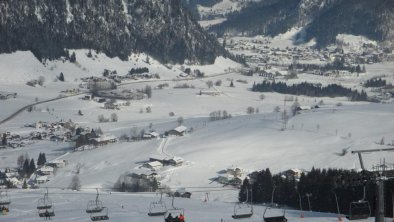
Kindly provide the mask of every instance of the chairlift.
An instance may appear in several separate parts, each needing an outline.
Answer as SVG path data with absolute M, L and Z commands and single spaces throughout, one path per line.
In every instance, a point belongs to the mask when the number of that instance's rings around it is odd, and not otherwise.
M 371 214 L 371 208 L 369 203 L 366 199 L 366 189 L 364 185 L 363 197 L 361 200 L 352 202 L 350 203 L 349 214 L 347 217 L 349 220 L 360 220 L 369 218 Z
M 47 187 L 47 191 L 44 195 L 44 197 L 39 199 L 37 205 L 37 206 L 39 217 L 51 217 L 55 216 L 54 209 L 55 208 L 53 204 L 51 199 L 49 197 L 48 189 Z
M 0 190 L 0 209 L 2 210 L 3 214 L 5 214 L 9 212 L 9 206 L 11 203 L 11 201 L 7 193 L 8 192 L 1 192 Z
M 172 208 L 168 209 L 167 210 L 165 214 L 164 215 L 164 221 L 167 222 L 168 220 L 169 215 L 170 215 L 174 218 L 178 216 L 179 218 L 181 214 L 182 215 L 186 215 L 184 213 L 184 209 L 182 208 L 178 208 L 174 206 L 174 198 L 176 197 L 172 196 Z
M 166 204 L 162 201 L 162 192 L 160 192 L 160 197 L 159 201 L 150 203 L 148 215 L 151 216 L 161 216 L 166 214 L 167 210 Z
M 250 218 L 253 214 L 253 206 L 249 204 L 245 203 L 237 203 L 234 207 L 234 214 L 232 216 L 233 219 L 235 219 Z
M 96 190 L 97 194 L 96 195 L 96 199 L 94 200 L 90 200 L 87 204 L 86 213 L 98 213 L 102 211 L 104 207 L 103 206 L 102 202 L 99 199 L 99 193 L 97 188 Z
M 108 212 L 108 208 L 107 207 L 103 207 L 101 211 L 97 212 L 92 212 L 90 215 L 90 217 L 92 221 L 96 221 L 109 220 Z
M 234 213 L 232 216 L 233 219 L 237 219 L 250 218 L 253 214 L 253 205 L 249 204 L 248 203 L 249 198 L 248 195 L 249 192 L 247 190 L 246 195 L 246 200 L 245 202 L 237 203 L 235 204 L 234 209 Z
M 286 222 L 288 221 L 286 217 L 285 216 L 285 209 L 282 209 L 282 214 L 280 215 L 271 215 L 267 216 L 267 211 L 273 210 L 272 209 L 271 207 L 267 207 L 264 211 L 263 217 L 264 221 L 265 222 Z

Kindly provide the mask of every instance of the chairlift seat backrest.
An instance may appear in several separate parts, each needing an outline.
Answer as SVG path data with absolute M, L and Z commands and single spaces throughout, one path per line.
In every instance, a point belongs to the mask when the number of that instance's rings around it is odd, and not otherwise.
M 158 201 L 160 202 L 153 202 L 150 204 L 149 211 L 148 215 L 151 216 L 161 216 L 167 213 L 167 208 L 164 202 Z
M 348 219 L 351 220 L 356 220 L 365 219 L 369 218 L 371 214 L 371 210 L 370 205 L 368 201 L 358 201 L 356 202 L 352 202 L 350 205 L 350 207 Z
M 91 213 L 91 215 L 90 216 L 92 221 L 98 221 L 105 220 L 109 220 L 108 212 L 108 208 L 107 207 L 103 207 L 103 209 L 99 212 L 95 212 Z
M 268 210 L 271 210 L 271 207 L 267 207 L 264 212 L 263 216 L 264 222 L 287 222 L 287 218 L 285 216 L 285 209 L 282 209 L 282 214 L 280 215 L 270 215 L 266 216 L 268 215 L 266 214 Z
M 236 203 L 234 207 L 234 215 L 233 213 L 232 218 L 236 219 L 247 218 L 251 217 L 253 214 L 253 207 L 250 205 L 246 203 Z

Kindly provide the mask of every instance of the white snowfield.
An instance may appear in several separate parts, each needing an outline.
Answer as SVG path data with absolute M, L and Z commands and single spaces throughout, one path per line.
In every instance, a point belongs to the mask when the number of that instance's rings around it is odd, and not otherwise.
M 161 79 L 150 82 L 134 81 L 118 87 L 122 89 L 141 89 L 150 84 L 153 89 L 152 98 L 130 102 L 130 106 L 121 106 L 120 110 L 106 110 L 101 103 L 82 100 L 76 96 L 38 105 L 32 112 L 24 112 L 0 126 L 0 132 L 25 135 L 42 129 L 27 128 L 22 126 L 40 121 L 53 122 L 70 119 L 82 127 L 101 128 L 104 132 L 118 137 L 124 134 L 130 135 L 132 127 L 148 131 L 151 122 L 153 129 L 161 134 L 178 126 L 177 119 L 183 117 L 185 126 L 194 131 L 181 137 L 175 137 L 137 142 L 119 142 L 80 152 L 73 152 L 72 144 L 59 142 L 35 141 L 21 148 L 0 150 L 0 168 L 15 167 L 18 156 L 27 152 L 36 162 L 40 152 L 45 152 L 48 161 L 60 157 L 69 163 L 66 167 L 58 169 L 55 175 L 49 177 L 50 181 L 40 187 L 68 188 L 76 168 L 80 167 L 79 177 L 83 191 L 75 192 L 58 189 L 49 189 L 54 202 L 56 214 L 54 221 L 90 221 L 85 211 L 87 201 L 95 198 L 94 191 L 88 192 L 87 188 L 112 188 L 120 175 L 133 171 L 152 156 L 181 157 L 186 161 L 180 166 L 174 167 L 167 166 L 157 171 L 160 183 L 172 188 L 191 187 L 192 199 L 176 199 L 175 206 L 185 208 L 186 221 L 234 221 L 231 216 L 239 191 L 225 187 L 211 180 L 228 167 L 235 166 L 242 168 L 245 176 L 247 172 L 269 168 L 275 173 L 294 168 L 309 170 L 313 167 L 322 168 L 342 168 L 360 170 L 358 157 L 349 151 L 393 147 L 394 120 L 393 116 L 394 104 L 371 104 L 363 102 L 351 102 L 344 98 L 314 98 L 302 96 L 294 96 L 301 106 L 314 106 L 321 102 L 320 108 L 302 111 L 299 115 L 290 118 L 284 131 L 281 116 L 284 109 L 289 110 L 293 102 L 284 102 L 285 95 L 274 93 L 257 93 L 249 91 L 253 84 L 264 80 L 258 76 L 248 77 L 239 74 L 240 65 L 228 59 L 218 58 L 215 64 L 207 66 L 177 66 L 167 67 L 150 58 L 150 64 L 146 63 L 146 55 L 131 55 L 130 61 L 124 62 L 116 58 L 111 59 L 101 54 L 94 54 L 94 60 L 86 56 L 87 50 L 76 50 L 78 64 L 60 61 L 51 61 L 44 65 L 36 60 L 30 52 L 21 52 L 0 55 L 0 91 L 17 92 L 17 99 L 0 100 L 0 121 L 24 106 L 33 103 L 36 97 L 40 100 L 56 98 L 62 90 L 79 87 L 80 77 L 101 76 L 104 69 L 117 70 L 119 75 L 124 75 L 132 68 L 148 67 L 154 73 L 158 73 Z M 157 200 L 158 196 L 143 194 L 103 193 L 100 197 L 110 210 L 110 221 L 164 221 L 163 218 L 151 218 L 146 215 L 149 202 Z M 0 217 L 0 221 L 40 221 L 35 207 L 44 190 L 14 190 L 9 193 L 12 199 L 10 215 Z M 288 84 L 306 81 L 326 84 L 337 83 L 360 90 L 360 82 L 386 73 L 388 82 L 393 82 L 393 62 L 367 66 L 367 75 L 334 79 L 304 74 L 299 74 L 299 79 L 289 80 Z M 289 210 L 286 214 L 290 221 L 338 221 L 335 214 L 306 213 L 302 220 L 298 211 Z M 394 163 L 394 156 L 386 152 L 364 154 L 365 166 L 369 168 L 383 160 L 390 164 Z M 208 78 L 190 80 L 179 76 L 186 67 L 203 71 Z M 225 109 L 233 118 L 217 121 L 209 121 L 209 113 Z M 26 81 L 37 78 L 42 75 L 46 80 L 43 86 L 32 87 L 25 85 Z M 108 118 L 113 112 L 118 115 L 118 122 L 99 123 L 97 117 L 101 114 Z M 255 206 L 255 216 L 241 221 L 262 221 L 263 207 Z M 258 114 L 246 115 L 246 110 L 249 106 L 259 110 Z M 60 72 L 64 72 L 65 82 L 53 81 Z M 194 87 L 183 89 L 175 89 L 176 84 L 189 84 Z M 223 84 L 208 88 L 208 79 L 216 83 L 219 79 Z M 154 88 L 160 83 L 168 83 L 169 87 L 160 90 Z M 203 203 L 205 192 L 210 192 L 210 202 Z M 200 91 L 219 92 L 213 95 L 200 95 Z M 148 107 L 152 108 L 151 114 L 143 111 Z M 277 105 L 281 112 L 272 112 Z M 236 87 L 229 87 L 231 80 Z M 78 115 L 78 110 L 82 110 L 83 116 Z M 261 94 L 265 95 L 264 100 L 259 99 Z M 175 116 L 169 116 L 169 112 L 174 112 Z M 347 155 L 337 156 L 344 151 Z M 379 144 L 384 137 L 384 145 Z M 164 199 L 169 204 L 169 198 Z
M 135 194 L 110 192 L 104 192 L 100 194 L 100 199 L 108 210 L 109 221 L 120 222 L 127 222 L 131 221 L 140 222 L 164 222 L 164 216 L 152 217 L 148 216 L 150 202 L 160 199 L 153 194 Z M 221 222 L 222 218 L 225 222 L 243 221 L 241 222 L 259 222 L 263 221 L 264 206 L 253 206 L 254 214 L 251 218 L 236 220 L 231 217 L 234 213 L 234 204 L 214 201 L 205 202 L 201 200 L 179 198 L 175 198 L 174 206 L 184 210 L 185 218 L 187 222 Z M 49 196 L 52 201 L 54 206 L 55 216 L 51 217 L 51 221 L 67 222 L 70 221 L 86 222 L 91 221 L 90 215 L 85 212 L 87 205 L 87 201 L 95 199 L 95 193 L 83 191 L 63 191 L 54 189 L 50 189 Z M 41 190 L 32 190 L 9 192 L 12 198 L 12 202 L 9 214 L 0 217 L 2 222 L 10 222 L 21 221 L 25 222 L 42 221 L 45 219 L 39 217 L 36 209 L 38 199 L 42 196 L 45 191 Z M 285 215 L 288 221 L 301 222 L 328 222 L 339 221 L 336 214 L 311 212 L 292 210 L 286 210 Z M 278 209 L 267 211 L 267 216 L 274 216 L 282 214 L 282 210 Z M 166 204 L 167 208 L 171 209 L 171 199 L 163 196 L 163 200 Z M 371 219 L 362 221 L 375 221 L 372 217 Z M 342 216 L 342 221 L 349 221 Z M 304 216 L 302 219 L 301 214 Z

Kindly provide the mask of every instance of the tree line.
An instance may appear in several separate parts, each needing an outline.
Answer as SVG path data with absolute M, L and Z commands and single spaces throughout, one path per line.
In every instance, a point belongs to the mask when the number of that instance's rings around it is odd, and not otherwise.
M 281 205 L 283 207 L 297 209 L 337 213 L 337 207 L 335 197 L 337 194 L 339 209 L 342 214 L 349 214 L 350 203 L 363 199 L 363 188 L 366 187 L 366 199 L 370 203 L 372 214 L 371 216 L 375 214 L 374 209 L 376 209 L 376 192 L 377 185 L 374 181 L 372 173 L 366 172 L 359 172 L 341 169 L 317 169 L 313 168 L 308 174 L 302 173 L 299 179 L 284 173 L 272 175 L 269 169 L 264 170 L 252 173 L 244 180 L 239 192 L 239 201 L 243 202 L 247 200 L 247 193 L 249 197 L 249 202 L 258 203 L 271 203 L 272 193 L 274 191 L 273 199 L 274 203 Z M 385 208 L 386 216 L 392 217 L 392 193 L 393 181 L 385 181 Z M 309 207 L 307 195 L 310 199 L 311 210 Z
M 362 90 L 361 93 L 356 90 L 352 90 L 341 86 L 336 84 L 330 84 L 326 86 L 322 86 L 319 84 L 314 84 L 305 82 L 298 84 L 288 85 L 283 82 L 271 82 L 266 80 L 261 83 L 254 83 L 252 87 L 252 91 L 257 92 L 275 92 L 285 94 L 299 95 L 303 95 L 313 97 L 338 97 L 343 96 L 347 97 L 352 101 L 367 101 L 368 99 L 366 92 Z
M 364 64 L 362 67 L 358 64 L 357 66 L 350 65 L 346 65 L 344 58 L 343 57 L 341 58 L 336 58 L 332 63 L 328 63 L 324 65 L 316 64 L 304 64 L 296 63 L 289 65 L 288 70 L 300 69 L 304 71 L 308 71 L 318 70 L 322 73 L 329 71 L 337 70 L 341 70 L 348 71 L 351 73 L 366 73 L 366 69 Z
M 364 85 L 364 87 L 382 87 L 386 86 L 387 83 L 386 80 L 384 80 L 380 78 L 372 78 L 374 79 L 367 80 Z

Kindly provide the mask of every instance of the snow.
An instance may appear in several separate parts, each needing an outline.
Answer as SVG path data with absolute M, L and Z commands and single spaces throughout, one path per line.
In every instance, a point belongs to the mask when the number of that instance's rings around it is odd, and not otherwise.
M 245 175 L 249 172 L 269 168 L 275 173 L 291 169 L 332 168 L 361 169 L 357 156 L 348 153 L 344 156 L 334 155 L 345 149 L 349 151 L 356 150 L 391 147 L 394 128 L 393 112 L 394 104 L 372 104 L 364 102 L 351 102 L 344 98 L 314 98 L 302 96 L 295 96 L 302 107 L 311 107 L 323 101 L 319 109 L 303 110 L 300 114 L 290 118 L 286 130 L 282 130 L 283 124 L 280 113 L 273 111 L 276 106 L 289 110 L 293 102 L 284 102 L 285 95 L 264 92 L 265 100 L 258 99 L 261 94 L 249 91 L 254 82 L 261 82 L 264 78 L 257 76 L 244 76 L 239 74 L 242 65 L 219 56 L 213 65 L 175 65 L 169 68 L 150 58 L 150 64 L 145 62 L 146 54 L 132 54 L 128 62 L 93 52 L 94 59 L 86 57 L 88 50 L 76 50 L 78 64 L 73 64 L 63 60 L 40 62 L 29 52 L 18 52 L 0 55 L 0 91 L 18 92 L 18 98 L 0 101 L 0 120 L 23 106 L 34 102 L 36 96 L 41 100 L 57 97 L 62 90 L 78 87 L 80 77 L 101 76 L 104 69 L 117 70 L 119 75 L 125 75 L 132 67 L 148 67 L 154 73 L 159 73 L 162 79 L 151 81 L 132 81 L 120 86 L 118 90 L 129 89 L 141 89 L 148 85 L 153 85 L 152 98 L 129 102 L 131 106 L 121 106 L 120 110 L 105 110 L 100 103 L 80 99 L 80 95 L 38 105 L 35 111 L 22 113 L 13 119 L 0 125 L 0 132 L 25 135 L 40 129 L 24 128 L 25 123 L 34 123 L 39 121 L 52 122 L 70 119 L 81 127 L 101 128 L 105 134 L 120 136 L 124 134 L 130 135 L 132 127 L 163 133 L 178 126 L 177 118 L 184 117 L 183 126 L 194 130 L 184 136 L 154 139 L 135 142 L 118 142 L 83 151 L 73 151 L 73 144 L 65 142 L 30 141 L 22 148 L 0 150 L 0 168 L 15 167 L 18 156 L 26 152 L 36 160 L 40 152 L 45 152 L 48 161 L 62 158 L 68 163 L 65 167 L 57 169 L 51 180 L 40 187 L 50 187 L 51 196 L 56 204 L 56 221 L 89 221 L 89 217 L 84 211 L 87 200 L 95 197 L 93 188 L 111 188 L 120 176 L 137 170 L 153 156 L 181 158 L 184 162 L 178 166 L 166 166 L 156 171 L 160 183 L 175 189 L 185 187 L 193 193 L 191 199 L 176 199 L 176 205 L 186 209 L 186 217 L 193 221 L 233 221 L 231 217 L 238 190 L 210 181 L 230 165 L 239 167 Z M 146 214 L 149 203 L 159 198 L 151 193 L 134 194 L 114 193 L 110 194 L 104 190 L 101 196 L 103 201 L 110 209 L 110 218 L 114 221 L 129 221 L 131 217 L 136 221 L 162 221 L 162 218 L 149 218 Z M 288 80 L 288 85 L 304 81 L 326 84 L 337 83 L 360 90 L 360 82 L 378 75 L 386 74 L 388 80 L 393 81 L 394 66 L 392 62 L 365 66 L 369 73 L 356 77 L 330 78 L 299 73 L 298 79 Z M 37 221 L 35 206 L 44 189 L 32 190 L 14 190 L 10 192 L 13 201 L 10 214 L 2 217 L 2 221 Z M 381 152 L 364 155 L 366 168 L 370 168 L 384 158 L 389 163 L 394 163 L 394 156 Z M 336 215 L 304 212 L 305 217 L 302 221 L 336 221 Z M 200 79 L 178 77 L 184 68 L 198 69 L 205 73 L 206 78 Z M 209 121 L 209 113 L 225 109 L 233 118 L 217 121 Z M 82 188 L 79 193 L 66 190 L 78 169 Z M 297 30 L 293 30 L 275 39 L 273 43 L 283 47 L 285 41 L 291 40 Z M 44 86 L 30 87 L 24 83 L 41 75 L 46 79 Z M 118 122 L 98 123 L 97 116 L 101 114 L 108 118 L 113 113 L 118 114 Z M 261 221 L 264 207 L 255 205 L 256 215 L 246 221 Z M 291 221 L 300 221 L 298 211 L 290 210 L 286 212 Z M 217 96 L 199 95 L 200 90 L 223 92 Z M 209 89 L 205 81 L 209 80 L 216 81 L 221 80 L 222 84 Z M 248 106 L 260 109 L 259 114 L 245 115 Z M 175 85 L 181 83 L 191 84 L 195 88 L 175 89 Z M 66 82 L 53 81 L 61 71 L 65 74 Z M 212 202 L 202 203 L 206 192 L 210 193 Z M 167 82 L 170 86 L 160 90 L 154 87 Z M 152 113 L 139 112 L 147 106 L 152 107 Z M 384 146 L 377 144 L 384 137 L 386 142 Z M 77 114 L 78 110 L 82 110 L 83 116 Z M 229 87 L 232 80 L 236 87 Z M 169 116 L 169 112 L 174 112 L 175 116 Z M 170 198 L 164 198 L 169 205 Z
M 135 221 L 158 222 L 164 221 L 163 216 L 153 217 L 147 216 L 150 202 L 159 200 L 159 196 L 151 193 L 144 193 L 136 194 L 111 192 L 105 191 L 100 191 L 100 199 L 109 210 L 108 214 L 110 221 L 124 222 L 132 220 Z M 60 221 L 65 222 L 70 221 L 91 221 L 89 215 L 85 212 L 87 201 L 95 199 L 95 190 L 69 191 L 53 188 L 49 188 L 49 195 L 55 207 L 55 217 L 51 217 L 51 221 Z M 184 209 L 185 217 L 186 221 L 190 222 L 205 221 L 222 221 L 237 221 L 231 218 L 234 212 L 234 203 L 223 203 L 211 199 L 207 203 L 202 200 L 195 199 L 175 198 L 174 206 L 180 208 Z M 26 222 L 43 220 L 43 218 L 39 218 L 36 209 L 38 199 L 41 198 L 46 190 L 38 189 L 40 190 L 28 190 L 12 191 L 8 193 L 11 197 L 12 202 L 9 214 L 2 217 L 2 222 L 8 222 L 21 221 Z M 322 222 L 337 221 L 337 215 L 333 214 L 291 210 L 286 210 L 286 218 L 290 221 L 299 222 L 303 221 L 318 222 Z M 251 218 L 241 220 L 244 221 L 257 222 L 262 220 L 263 214 L 265 207 L 256 205 L 254 208 L 254 214 Z M 282 214 L 281 209 L 274 209 L 266 213 L 272 215 L 278 215 Z M 163 200 L 166 204 L 168 208 L 171 208 L 171 199 L 163 196 Z M 362 220 L 373 222 L 373 217 L 368 220 Z M 305 218 L 299 218 L 302 213 Z M 343 221 L 348 221 L 348 220 L 342 217 Z M 206 193 L 201 193 L 202 197 Z M 219 190 L 215 192 L 221 193 Z

